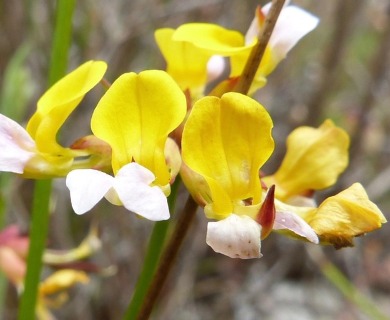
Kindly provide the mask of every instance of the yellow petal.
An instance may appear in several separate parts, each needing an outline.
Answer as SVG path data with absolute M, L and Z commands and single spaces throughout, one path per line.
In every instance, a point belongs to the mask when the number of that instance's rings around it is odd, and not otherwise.
M 38 150 L 44 153 L 59 154 L 66 153 L 68 150 L 60 146 L 56 141 L 56 136 L 58 131 L 70 114 L 77 106 L 83 98 L 85 94 L 89 91 L 102 79 L 107 67 L 106 63 L 102 61 L 90 61 L 85 63 L 72 72 L 67 75 L 55 84 L 42 96 L 38 102 L 37 110 L 27 124 L 27 131 L 35 141 Z
M 99 102 L 93 114 L 91 122 L 92 131 L 96 136 L 109 144 L 112 149 L 112 166 L 115 173 L 124 165 L 134 161 L 147 168 L 156 175 L 156 184 L 163 186 L 168 184 L 170 180 L 170 175 L 164 155 L 164 149 L 168 134 L 180 125 L 186 114 L 186 100 L 183 93 L 171 77 L 164 71 L 150 70 L 142 72 L 138 75 L 134 73 L 126 73 L 119 77 L 112 85 Z
M 187 41 L 174 41 L 172 37 L 175 31 L 174 29 L 163 28 L 165 29 L 158 29 L 155 33 L 155 39 L 167 63 L 167 71 L 179 85 L 182 90 L 190 89 L 192 91 L 202 91 L 207 79 L 207 64 L 212 54 L 204 52 L 196 47 L 191 43 Z
M 56 293 L 60 291 L 66 290 L 78 283 L 87 283 L 89 280 L 89 278 L 85 272 L 73 270 L 74 269 L 64 269 L 55 272 L 51 275 L 40 284 L 39 290 L 41 295 L 48 295 Z
M 329 243 L 338 248 L 352 245 L 353 237 L 372 231 L 381 227 L 382 223 L 386 223 L 386 219 L 378 207 L 374 203 L 370 201 L 364 189 L 358 182 L 347 189 L 334 196 L 327 198 L 318 208 L 308 212 L 304 218 L 320 237 L 321 241 Z
M 206 97 L 198 101 L 194 106 L 183 131 L 182 150 L 183 159 L 189 168 L 201 175 L 207 182 L 211 191 L 212 206 L 215 218 L 220 219 L 225 217 L 232 212 L 234 205 L 248 198 L 252 198 L 254 204 L 259 203 L 261 199 L 261 188 L 259 178 L 259 169 L 270 156 L 275 145 L 271 136 L 272 121 L 266 110 L 256 101 L 244 95 L 237 93 L 227 93 L 220 98 L 214 97 Z
M 346 132 L 340 128 L 336 127 L 330 120 L 326 120 L 319 128 L 305 127 L 299 127 L 290 134 L 287 140 L 287 151 L 281 166 L 273 176 L 264 178 L 263 181 L 267 184 L 271 184 L 276 183 L 276 193 L 278 198 L 284 201 L 290 197 L 295 195 L 299 195 L 310 190 L 318 190 L 326 188 L 334 184 L 339 176 L 345 169 L 348 163 L 348 156 L 349 138 Z
M 240 33 L 236 31 L 226 29 L 218 25 L 205 23 L 189 23 L 180 26 L 175 32 L 172 38 L 177 41 L 186 41 L 190 42 L 197 47 L 202 49 L 209 53 L 229 56 L 240 52 L 246 49 L 244 36 Z

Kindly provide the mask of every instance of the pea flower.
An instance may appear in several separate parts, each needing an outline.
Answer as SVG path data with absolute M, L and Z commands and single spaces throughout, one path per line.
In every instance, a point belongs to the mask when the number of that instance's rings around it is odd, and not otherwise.
M 40 178 L 66 175 L 74 163 L 75 157 L 87 156 L 86 152 L 64 147 L 58 144 L 56 137 L 59 130 L 71 113 L 79 104 L 85 95 L 89 91 L 102 79 L 107 67 L 103 61 L 90 61 L 85 63 L 53 85 L 38 101 L 36 111 L 29 120 L 25 129 L 14 121 L 0 114 L 0 147 L 2 151 L 0 158 L 0 171 L 14 172 L 30 178 Z
M 206 242 L 216 251 L 235 258 L 250 258 L 261 257 L 261 240 L 267 236 L 272 228 L 275 221 L 289 218 L 288 223 L 279 228 L 289 228 L 316 242 L 317 238 L 314 232 L 298 215 L 286 213 L 283 217 L 275 217 L 274 207 L 273 188 L 264 194 L 259 176 L 259 170 L 273 152 L 274 144 L 271 134 L 273 124 L 268 112 L 256 101 L 244 95 L 237 93 L 226 93 L 221 98 L 215 97 L 205 97 L 196 102 L 183 130 L 182 147 L 182 153 L 184 164 L 181 174 L 184 182 L 197 201 L 204 206 L 205 213 L 208 218 L 218 220 L 208 224 Z
M 189 91 L 194 100 L 197 98 L 202 96 L 205 86 L 209 79 L 209 74 L 207 68 L 209 61 L 213 55 L 198 48 L 188 41 L 179 41 L 175 40 L 175 30 L 170 28 L 163 28 L 155 31 L 155 39 L 167 63 L 166 70 L 178 84 L 183 91 Z M 213 76 L 215 77 L 220 73 L 221 68 L 217 67 L 217 74 Z
M 271 6 L 270 2 L 262 8 L 258 7 L 254 18 L 246 35 L 233 30 L 229 30 L 217 25 L 205 23 L 190 23 L 182 25 L 177 29 L 161 29 L 156 31 L 156 39 L 162 53 L 167 61 L 168 71 L 183 87 L 196 88 L 194 83 L 184 83 L 186 78 L 196 81 L 196 85 L 202 89 L 207 79 L 208 69 L 218 74 L 223 71 L 224 65 L 218 58 L 210 61 L 211 57 L 219 56 L 230 57 L 230 75 L 228 80 L 221 83 L 217 89 L 213 90 L 213 94 L 219 93 L 223 87 L 222 93 L 233 89 L 236 79 L 241 75 L 252 48 L 256 43 L 267 14 Z M 266 84 L 266 78 L 299 40 L 318 25 L 318 18 L 298 7 L 290 5 L 283 8 L 277 22 L 251 89 L 252 93 Z M 214 62 L 218 63 L 217 67 Z
M 318 18 L 310 13 L 294 5 L 288 5 L 290 1 L 286 1 L 285 5 L 280 14 L 266 49 L 265 54 L 260 65 L 251 88 L 252 93 L 265 85 L 267 76 L 272 73 L 279 63 L 286 57 L 288 53 L 299 41 L 303 37 L 310 32 L 315 29 L 319 22 Z M 258 35 L 260 34 L 267 15 L 271 7 L 271 2 L 262 7 L 257 7 L 254 18 L 245 36 L 245 44 L 250 47 L 250 45 L 257 42 Z M 250 53 L 249 49 L 231 57 L 231 72 L 230 77 L 233 78 L 240 76 L 243 70 Z
M 178 169 L 168 166 L 165 151 L 176 154 L 168 157 L 181 159 L 177 146 L 168 139 L 168 134 L 180 125 L 186 114 L 186 100 L 183 93 L 171 77 L 164 71 L 150 70 L 142 72 L 138 75 L 134 73 L 127 73 L 120 76 L 111 86 L 99 102 L 92 116 L 91 123 L 91 129 L 95 136 L 110 145 L 112 152 L 112 169 L 114 176 L 94 169 L 80 169 L 70 172 L 67 177 L 66 183 L 70 191 L 72 205 L 75 212 L 81 214 L 90 210 L 104 197 L 113 204 L 126 206 L 125 208 L 151 220 L 162 220 L 170 218 L 166 198 L 170 191 L 170 183 Z M 180 166 L 181 161 L 170 161 L 170 163 Z
M 348 164 L 348 156 L 349 138 L 346 132 L 340 128 L 336 127 L 332 121 L 326 120 L 319 128 L 305 127 L 300 127 L 294 130 L 287 138 L 287 151 L 280 167 L 273 175 L 263 177 L 262 181 L 267 185 L 276 185 L 276 210 L 280 212 L 296 212 L 310 225 L 319 237 L 322 244 L 331 244 L 338 248 L 353 245 L 353 238 L 379 228 L 387 221 L 378 207 L 370 201 L 362 185 L 357 183 L 335 195 L 324 200 L 321 204 L 317 205 L 312 197 L 314 191 L 328 188 L 336 182 L 339 175 L 344 171 Z

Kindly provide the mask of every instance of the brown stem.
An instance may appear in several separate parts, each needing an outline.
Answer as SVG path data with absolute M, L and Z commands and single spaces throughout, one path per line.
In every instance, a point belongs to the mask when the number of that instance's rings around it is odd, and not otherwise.
M 103 78 L 100 82 L 102 86 L 103 86 L 105 90 L 108 90 L 110 88 L 111 84 L 106 78 Z
M 285 0 L 273 0 L 271 8 L 266 18 L 262 32 L 258 35 L 258 42 L 253 48 L 244 69 L 242 74 L 237 84 L 233 90 L 240 93 L 247 94 L 249 90 L 264 54 L 268 43 L 278 18 L 281 11 L 284 5 Z
M 195 216 L 198 206 L 191 196 L 189 196 L 185 205 L 180 215 L 173 231 L 170 239 L 162 254 L 161 258 L 153 279 L 149 287 L 148 291 L 138 314 L 137 320 L 147 320 L 152 312 L 155 303 L 171 270 L 178 252 L 184 239 Z

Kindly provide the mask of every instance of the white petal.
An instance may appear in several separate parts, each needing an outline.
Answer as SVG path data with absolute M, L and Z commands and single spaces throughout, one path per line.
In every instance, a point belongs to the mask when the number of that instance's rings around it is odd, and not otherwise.
M 114 181 L 113 177 L 101 171 L 90 169 L 80 169 L 72 171 L 67 175 L 66 184 L 70 191 L 72 207 L 77 214 L 82 214 L 92 209 L 105 195 L 113 185 Z
M 208 81 L 210 82 L 217 79 L 218 77 L 222 75 L 222 74 L 225 69 L 225 62 L 224 57 L 217 55 L 213 55 L 209 60 L 207 64 L 207 71 Z
M 206 241 L 208 245 L 212 247 L 213 250 L 233 258 L 239 258 L 243 259 L 258 258 L 262 257 L 261 250 L 261 226 L 247 215 L 239 216 L 235 214 L 231 214 L 228 218 L 215 222 L 208 222 Z
M 292 231 L 298 235 L 306 238 L 313 243 L 318 244 L 319 242 L 317 234 L 314 231 L 301 217 L 294 213 L 289 211 L 277 211 L 276 214 L 273 229 L 276 230 L 286 229 Z
M 154 175 L 151 171 L 135 162 L 131 162 L 131 163 L 125 165 L 117 172 L 116 177 L 117 178 L 122 178 L 129 179 L 134 183 L 138 182 L 145 183 L 149 185 L 151 183 L 155 180 L 155 176 Z
M 0 171 L 4 171 L 18 173 L 23 173 L 25 165 L 35 154 L 34 150 L 35 148 L 35 143 L 26 130 L 13 120 L 1 114 L 0 115 L 0 148 L 1 152 L 0 157 Z
M 121 168 L 116 177 L 114 188 L 123 204 L 127 209 L 150 220 L 157 221 L 169 219 L 170 215 L 166 197 L 160 187 L 148 185 L 156 179 L 152 172 L 136 163 L 132 163 Z
M 318 18 L 310 13 L 296 6 L 288 6 L 283 8 L 275 26 L 274 30 L 269 43 L 276 60 L 280 60 L 284 58 L 290 49 L 294 47 L 298 41 L 317 26 L 319 22 Z

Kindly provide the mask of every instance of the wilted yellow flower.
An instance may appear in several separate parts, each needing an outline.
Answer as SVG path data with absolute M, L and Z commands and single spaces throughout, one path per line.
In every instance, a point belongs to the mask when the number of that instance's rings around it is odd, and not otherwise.
M 353 238 L 380 228 L 387 220 L 377 206 L 369 200 L 367 194 L 361 184 L 356 183 L 334 196 L 328 198 L 321 203 L 318 208 L 309 209 L 301 214 L 304 219 L 315 231 L 319 235 L 321 242 L 331 244 L 338 248 L 349 246 L 353 246 Z
M 304 196 L 308 193 L 314 190 L 320 190 L 331 186 L 336 182 L 339 175 L 344 171 L 348 164 L 348 158 L 349 138 L 346 132 L 342 129 L 334 125 L 332 121 L 326 120 L 319 128 L 307 127 L 306 126 L 295 129 L 287 138 L 287 151 L 280 167 L 273 175 L 264 177 L 262 181 L 268 185 L 276 185 L 276 197 L 280 200 L 287 202 L 295 196 Z

